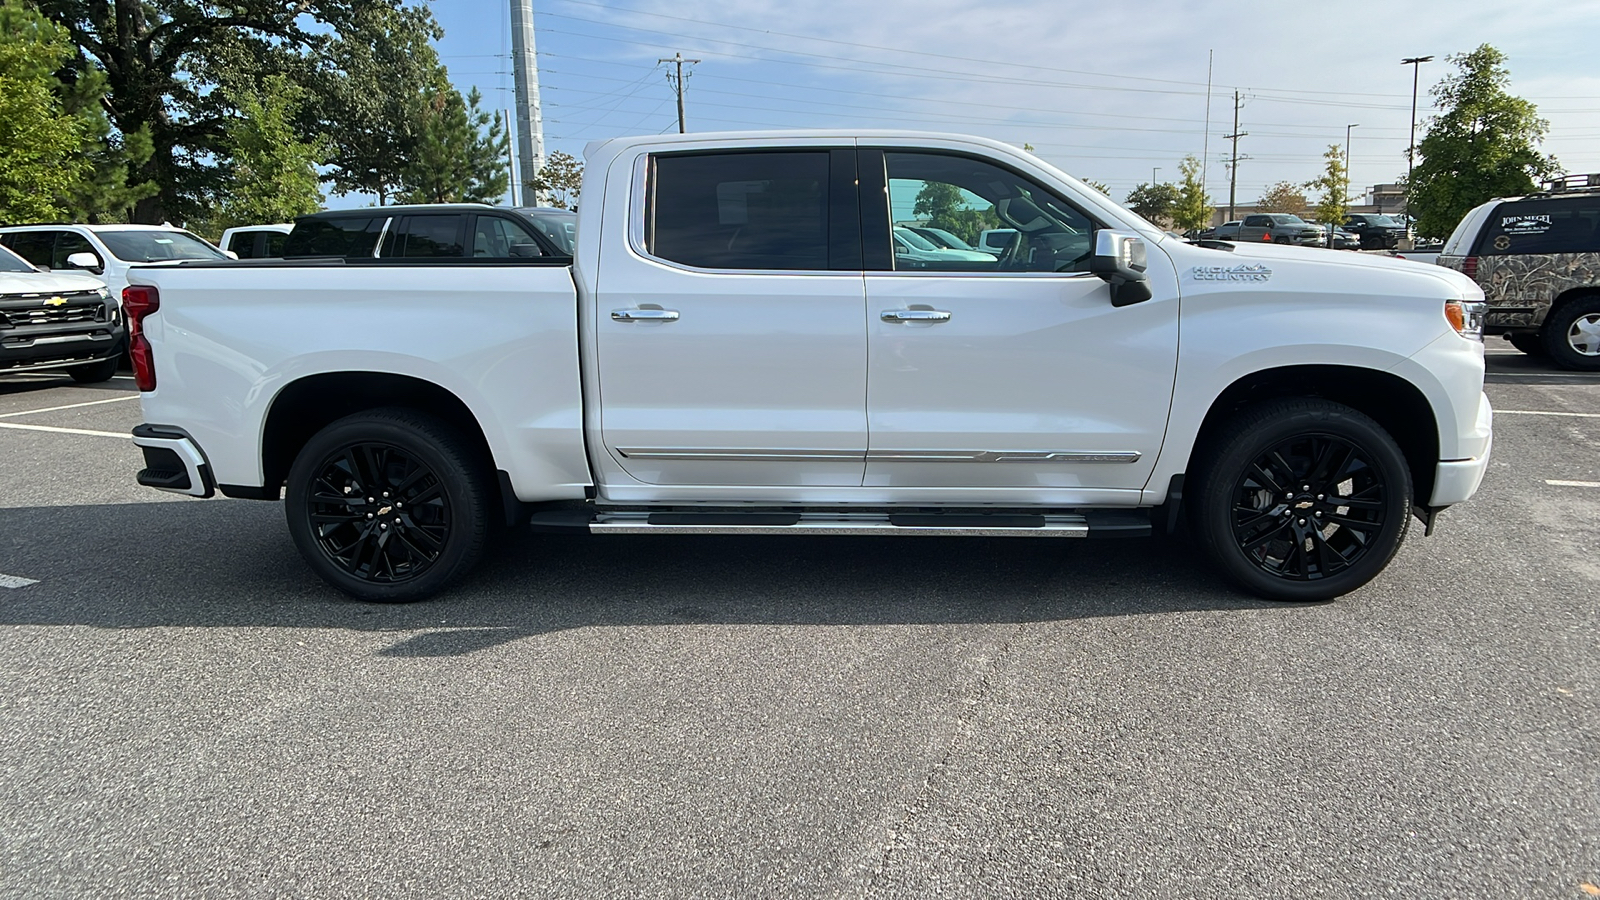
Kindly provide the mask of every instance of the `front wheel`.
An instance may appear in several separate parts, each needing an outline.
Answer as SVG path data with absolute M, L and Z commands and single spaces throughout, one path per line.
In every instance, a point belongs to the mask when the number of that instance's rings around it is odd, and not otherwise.
M 1282 245 L 1287 245 L 1291 243 L 1290 239 L 1287 237 L 1279 237 L 1274 240 L 1274 243 Z
M 341 418 L 311 437 L 289 470 L 285 499 L 288 526 L 298 549 L 313 570 L 334 587 L 359 599 L 376 602 L 406 602 L 427 598 L 469 570 L 482 554 L 489 534 L 493 493 L 484 460 L 453 428 L 430 416 L 406 409 L 382 409 Z
M 1587 371 L 1600 370 L 1600 295 L 1591 295 L 1578 298 L 1566 304 L 1546 320 L 1542 332 L 1545 350 L 1553 361 L 1564 368 Z
M 113 379 L 118 369 L 119 357 L 114 357 L 99 362 L 73 367 L 67 370 L 74 382 L 81 384 L 101 383 Z
M 1375 421 L 1351 408 L 1324 400 L 1302 399 L 1270 402 L 1241 413 L 1197 456 L 1200 487 L 1190 511 L 1192 528 L 1203 548 L 1226 577 L 1245 589 L 1271 600 L 1304 602 L 1328 600 L 1359 588 L 1381 572 L 1398 550 L 1408 526 L 1412 496 L 1409 468 L 1397 444 Z

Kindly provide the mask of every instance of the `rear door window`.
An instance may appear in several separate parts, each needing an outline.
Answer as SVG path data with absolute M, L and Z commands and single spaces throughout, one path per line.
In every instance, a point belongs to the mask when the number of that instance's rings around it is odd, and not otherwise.
M 228 246 L 221 249 L 233 251 L 241 260 L 258 258 L 259 233 L 253 232 L 241 232 L 230 236 L 230 241 Z
M 53 253 L 57 232 L 53 231 L 16 232 L 7 244 L 13 251 L 37 266 L 52 268 Z
M 1475 254 L 1480 256 L 1600 252 L 1600 197 L 1563 200 L 1534 200 L 1503 203 L 1490 213 L 1479 239 Z
M 461 259 L 466 255 L 463 234 L 467 216 L 461 213 L 444 214 L 411 215 L 401 217 L 390 230 L 380 255 L 385 258 L 431 258 Z
M 276 258 L 284 256 L 285 246 L 289 235 L 278 232 L 268 232 L 263 235 L 263 246 L 260 255 L 265 258 Z
M 357 216 L 322 219 L 306 219 L 296 223 L 283 248 L 283 255 L 289 257 L 319 256 L 324 257 L 371 257 L 387 218 L 382 216 Z
M 1268 216 L 1249 216 L 1243 222 L 1243 227 L 1270 227 L 1271 221 Z
M 511 220 L 495 216 L 478 215 L 474 217 L 472 255 L 476 259 L 538 258 L 544 255 L 537 239 L 525 228 Z
M 725 152 L 654 157 L 645 240 L 647 252 L 662 259 L 702 268 L 742 270 L 825 270 L 829 269 L 829 152 L 825 151 Z
M 99 262 L 100 257 L 86 237 L 74 232 L 58 232 L 58 237 L 56 241 L 50 265 L 52 269 L 69 269 L 68 257 L 77 253 L 92 253 Z

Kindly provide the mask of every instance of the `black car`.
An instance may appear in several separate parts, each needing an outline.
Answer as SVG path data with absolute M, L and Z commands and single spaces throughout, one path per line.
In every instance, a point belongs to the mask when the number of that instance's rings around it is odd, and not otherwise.
M 1346 230 L 1360 236 L 1362 249 L 1395 249 L 1398 245 L 1399 239 L 1405 235 L 1406 227 L 1403 223 L 1387 215 L 1375 214 L 1349 214 L 1342 227 Z
M 571 257 L 570 231 L 562 228 L 559 214 L 576 217 L 567 211 L 510 209 L 479 204 L 438 204 L 383 207 L 323 212 L 297 218 L 283 249 L 284 258 L 411 259 L 480 261 L 518 259 Z

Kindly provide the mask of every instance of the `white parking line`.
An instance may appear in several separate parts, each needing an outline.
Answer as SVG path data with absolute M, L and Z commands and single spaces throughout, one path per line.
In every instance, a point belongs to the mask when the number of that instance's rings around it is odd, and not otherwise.
M 1600 482 L 1560 480 L 1546 480 L 1546 485 L 1557 486 L 1600 488 Z
M 16 589 L 39 583 L 38 580 L 9 575 L 0 572 L 0 588 L 11 589 Z
M 72 404 L 38 409 L 33 409 L 7 413 L 0 413 L 0 418 L 6 418 L 79 408 L 96 405 L 140 399 L 135 395 Z
M 1600 413 L 1586 413 L 1555 411 L 1509 410 L 1495 409 L 1494 415 L 1531 415 L 1565 417 L 1594 418 L 1600 418 Z
M 1561 378 L 1591 378 L 1596 377 L 1591 373 L 1523 373 L 1501 372 L 1487 372 L 1487 377 L 1537 377 L 1546 378 L 1550 377 Z
M 127 439 L 132 440 L 132 433 L 121 433 L 69 428 L 23 424 L 19 423 L 0 423 L 0 429 L 12 429 L 92 436 Z

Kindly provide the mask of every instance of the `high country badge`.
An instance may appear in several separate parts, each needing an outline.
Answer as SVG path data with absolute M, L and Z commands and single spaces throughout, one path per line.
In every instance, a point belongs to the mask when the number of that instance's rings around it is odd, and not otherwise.
M 1262 264 L 1243 264 L 1231 267 L 1219 266 L 1198 266 L 1193 268 L 1192 275 L 1195 280 L 1206 281 L 1249 282 L 1265 282 L 1271 279 L 1272 271 Z

